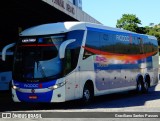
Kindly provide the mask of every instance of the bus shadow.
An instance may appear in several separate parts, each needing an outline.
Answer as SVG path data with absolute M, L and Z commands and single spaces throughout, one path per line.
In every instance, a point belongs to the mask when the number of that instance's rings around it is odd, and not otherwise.
M 59 111 L 71 110 L 88 109 L 95 109 L 100 108 L 98 109 L 105 108 L 122 108 L 127 107 L 142 106 L 148 101 L 150 101 L 160 99 L 160 91 L 154 91 L 154 88 L 151 88 L 148 94 L 138 94 L 131 92 L 118 93 L 101 96 L 95 97 L 93 101 L 90 104 L 86 105 L 82 104 L 81 101 L 78 100 L 74 101 L 70 101 L 62 103 L 22 103 L 16 103 L 12 102 L 8 92 L 6 92 L 0 93 L 0 112 L 11 111 L 26 111 L 50 110 L 48 111 L 55 110 L 61 110 Z
M 98 109 L 103 108 L 124 108 L 128 107 L 143 106 L 147 103 L 146 102 L 155 100 L 160 99 L 160 91 L 151 91 L 146 94 L 137 94 L 129 92 L 123 93 L 119 93 L 108 95 L 97 97 L 93 103 L 91 104 L 94 104 L 87 107 L 89 109 L 100 108 Z
M 128 107 L 143 106 L 147 103 L 146 102 L 155 100 L 160 99 L 160 90 L 156 90 L 155 88 L 157 87 L 154 87 L 150 88 L 148 93 L 144 94 L 139 94 L 135 91 L 131 91 L 119 93 L 112 94 L 96 97 L 93 103 L 92 104 L 92 105 L 87 106 L 86 109 L 93 109 L 100 108 L 98 109 L 105 108 L 124 108 Z

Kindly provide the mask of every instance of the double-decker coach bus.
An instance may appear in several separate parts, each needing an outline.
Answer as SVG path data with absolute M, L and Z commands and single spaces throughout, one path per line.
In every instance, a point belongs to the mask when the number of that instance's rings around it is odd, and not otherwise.
M 106 27 L 102 25 L 80 22 L 65 22 L 63 23 L 55 23 L 40 25 L 27 29 L 20 33 L 20 39 L 16 44 L 16 48 L 14 56 L 12 90 L 13 100 L 16 102 L 63 102 L 78 99 L 83 99 L 84 102 L 88 102 L 95 96 L 107 94 L 124 91 L 135 90 L 139 92 L 147 92 L 149 87 L 157 85 L 158 81 L 158 46 L 156 37 L 139 34 L 128 31 L 115 28 Z

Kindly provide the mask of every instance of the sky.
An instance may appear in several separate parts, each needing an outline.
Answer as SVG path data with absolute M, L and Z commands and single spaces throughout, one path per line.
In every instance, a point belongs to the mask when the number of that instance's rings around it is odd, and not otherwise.
M 121 18 L 123 14 L 133 14 L 140 19 L 142 24 L 139 26 L 147 26 L 151 23 L 158 24 L 160 23 L 160 0 L 82 0 L 82 4 L 83 10 L 84 11 L 97 20 L 103 24 L 107 26 L 114 27 L 116 27 L 117 19 L 119 19 Z

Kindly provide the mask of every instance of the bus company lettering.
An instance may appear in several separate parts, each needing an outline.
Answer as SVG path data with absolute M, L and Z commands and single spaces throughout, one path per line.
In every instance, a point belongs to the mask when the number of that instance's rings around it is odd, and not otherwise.
M 128 36 L 120 35 L 116 35 L 116 39 L 122 41 L 130 41 L 130 37 Z
M 108 65 L 108 61 L 105 57 L 101 56 L 96 56 L 95 60 L 97 64 L 97 67 L 102 68 L 103 67 L 107 67 Z
M 36 39 L 24 39 L 23 41 L 22 39 L 22 43 L 27 43 L 32 42 L 36 42 Z
M 107 62 L 107 59 L 105 57 L 97 56 L 96 57 L 96 62 Z
M 39 86 L 39 84 L 24 84 L 24 87 L 29 88 L 38 88 Z

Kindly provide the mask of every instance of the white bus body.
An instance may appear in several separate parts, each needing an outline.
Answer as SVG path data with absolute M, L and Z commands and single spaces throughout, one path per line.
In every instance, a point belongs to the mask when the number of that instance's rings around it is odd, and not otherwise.
M 139 34 L 124 30 L 108 27 L 102 25 L 80 22 L 65 22 L 63 23 L 57 23 L 40 25 L 28 29 L 20 33 L 20 39 L 16 46 L 14 61 L 12 88 L 13 100 L 16 102 L 63 102 L 82 98 L 86 101 L 90 101 L 91 97 L 101 95 L 124 91 L 135 90 L 147 92 L 148 87 L 157 85 L 158 81 L 158 46 L 156 37 Z

